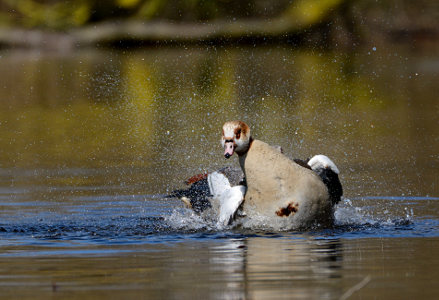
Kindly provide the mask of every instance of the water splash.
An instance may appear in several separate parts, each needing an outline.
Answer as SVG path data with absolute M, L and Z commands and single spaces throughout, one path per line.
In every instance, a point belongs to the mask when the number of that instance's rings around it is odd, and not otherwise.
M 334 229 L 333 233 L 342 234 L 344 232 L 361 231 L 373 229 L 376 234 L 383 230 L 387 231 L 392 228 L 403 226 L 411 226 L 415 221 L 415 217 L 413 208 L 408 206 L 405 201 L 389 201 L 382 198 L 373 199 L 365 198 L 350 199 L 346 198 L 336 207 L 334 215 L 335 217 L 334 225 L 330 229 Z M 275 219 L 264 216 L 259 216 L 238 218 L 231 224 L 227 226 L 222 226 L 218 224 L 216 215 L 210 211 L 198 215 L 189 209 L 175 209 L 171 215 L 164 217 L 165 223 L 175 230 L 183 230 L 198 231 L 203 230 L 216 231 L 233 230 L 231 231 L 242 230 L 260 232 L 276 232 L 301 231 L 328 230 L 328 228 L 316 224 L 310 228 L 302 228 L 301 224 L 291 223 L 287 218 L 281 218 Z
M 194 231 L 211 230 L 215 230 L 215 224 L 214 220 L 210 218 L 205 214 L 200 215 L 189 209 L 182 208 L 178 208 L 173 211 L 170 215 L 164 216 L 164 220 L 169 226 L 175 230 Z
M 198 215 L 189 209 L 183 208 L 178 201 L 165 200 L 158 197 L 150 197 L 145 200 L 144 196 L 135 198 L 117 196 L 119 201 L 102 203 L 102 198 L 97 197 L 94 201 L 78 197 L 72 205 L 77 208 L 73 211 L 67 208 L 56 212 L 41 213 L 40 206 L 26 208 L 29 212 L 14 219 L 3 219 L 0 225 L 1 246 L 18 245 L 50 245 L 55 247 L 77 245 L 137 244 L 173 241 L 191 238 L 199 239 L 228 237 L 237 235 L 241 237 L 272 234 L 289 235 L 309 235 L 322 238 L 419 237 L 439 237 L 439 219 L 435 216 L 438 201 L 435 197 L 422 199 L 406 197 L 391 198 L 381 197 L 370 197 L 345 199 L 336 207 L 334 227 L 316 227 L 300 230 L 296 224 L 289 224 L 286 219 L 281 219 L 277 222 L 265 217 L 239 218 L 231 224 L 226 226 L 219 225 L 217 215 L 210 210 Z
M 385 197 L 365 197 L 363 198 L 357 198 L 352 200 L 346 199 L 341 203 L 338 206 L 335 212 L 336 225 L 346 226 L 347 225 L 369 225 L 374 226 L 387 225 L 385 226 L 403 224 L 401 223 L 409 224 L 414 221 L 414 212 L 413 207 L 408 208 L 406 200 L 414 201 L 414 198 L 392 197 L 392 201 Z M 357 204 L 353 205 L 353 200 Z

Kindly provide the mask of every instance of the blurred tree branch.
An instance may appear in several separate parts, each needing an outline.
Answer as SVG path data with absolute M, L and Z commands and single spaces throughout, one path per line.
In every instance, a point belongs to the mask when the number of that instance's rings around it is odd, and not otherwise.
M 305 40 L 318 39 L 324 44 L 333 35 L 338 35 L 336 43 L 348 45 L 356 44 L 362 38 L 368 40 L 381 36 L 389 36 L 392 32 L 402 38 L 411 34 L 415 37 L 437 37 L 439 30 L 439 1 L 418 0 L 416 5 L 409 0 L 388 0 L 377 3 L 366 0 L 282 0 L 277 1 L 263 0 L 238 1 L 234 0 L 44 0 L 0 0 L 0 44 L 36 47 L 54 47 L 63 48 L 129 41 L 142 42 L 190 42 L 188 43 L 257 39 L 286 39 L 290 36 L 306 36 Z M 364 31 L 365 26 L 370 29 Z

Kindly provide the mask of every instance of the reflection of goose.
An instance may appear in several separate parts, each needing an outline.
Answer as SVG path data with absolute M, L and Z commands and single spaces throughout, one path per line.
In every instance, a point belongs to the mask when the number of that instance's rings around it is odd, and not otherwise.
M 243 256 L 242 267 L 246 284 L 246 298 L 251 299 L 321 299 L 323 294 L 328 298 L 335 299 L 339 298 L 340 290 L 330 285 L 322 285 L 316 288 L 315 284 L 305 284 L 316 280 L 332 279 L 340 277 L 343 260 L 342 244 L 336 240 L 316 240 L 304 237 L 299 238 L 295 235 L 284 238 L 269 238 L 262 236 L 257 236 L 245 239 L 241 248 L 245 250 L 240 254 Z M 296 282 L 303 282 L 304 284 L 293 284 Z
M 339 202 L 342 195 L 342 188 L 338 176 L 338 168 L 330 159 L 323 155 L 317 155 L 307 161 L 297 160 L 291 161 L 284 156 L 280 147 L 273 147 L 256 140 L 256 145 L 263 144 L 266 149 L 256 157 L 262 160 L 269 158 L 269 163 L 262 163 L 256 172 L 253 168 L 260 163 L 255 161 L 253 156 L 258 155 L 258 149 L 254 150 L 253 145 L 254 141 L 250 136 L 250 130 L 245 123 L 237 121 L 225 123 L 223 132 L 228 133 L 230 137 L 223 134 L 222 142 L 225 149 L 225 157 L 229 158 L 236 151 L 240 157 L 241 165 L 245 171 L 245 164 L 248 153 L 252 153 L 251 160 L 254 167 L 250 166 L 250 174 L 252 182 L 245 198 L 245 212 L 249 211 L 264 215 L 270 215 L 270 208 L 277 216 L 298 219 L 302 222 L 314 221 L 313 217 L 320 217 L 315 220 L 320 222 L 332 220 L 332 206 Z M 201 212 L 208 208 L 212 207 L 212 200 L 216 200 L 217 207 L 219 211 L 219 219 L 222 224 L 226 224 L 232 220 L 243 200 L 243 196 L 247 187 L 244 177 L 244 173 L 240 170 L 227 167 L 209 174 L 205 173 L 191 177 L 186 183 L 191 185 L 188 189 L 174 191 L 170 196 L 180 198 L 189 207 L 197 212 Z M 261 189 L 264 195 L 255 200 L 254 195 L 259 194 Z M 299 197 L 295 202 L 292 197 Z M 276 206 L 274 211 L 272 205 Z M 301 212 L 299 213 L 299 204 Z
M 253 139 L 250 134 L 250 127 L 242 121 L 231 121 L 223 125 L 222 144 L 225 150 L 224 155 L 227 159 L 236 152 L 239 157 L 239 162 L 246 178 L 247 190 L 245 195 L 244 210 L 249 217 L 263 216 L 273 218 L 286 218 L 300 227 L 305 227 L 316 223 L 329 224 L 333 221 L 333 205 L 339 201 L 342 194 L 342 189 L 338 177 L 338 170 L 334 163 L 326 156 L 320 155 L 314 157 L 308 161 L 309 168 L 292 161 L 269 145 L 261 141 Z

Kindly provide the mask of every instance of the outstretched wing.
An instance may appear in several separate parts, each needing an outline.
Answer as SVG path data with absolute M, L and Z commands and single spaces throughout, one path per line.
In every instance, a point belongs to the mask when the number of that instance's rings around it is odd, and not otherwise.
M 208 175 L 208 181 L 210 190 L 214 198 L 219 204 L 219 213 L 218 224 L 221 225 L 228 225 L 228 224 L 243 201 L 245 192 L 245 187 L 241 185 L 231 187 L 229 181 L 226 176 L 218 172 L 214 172 Z

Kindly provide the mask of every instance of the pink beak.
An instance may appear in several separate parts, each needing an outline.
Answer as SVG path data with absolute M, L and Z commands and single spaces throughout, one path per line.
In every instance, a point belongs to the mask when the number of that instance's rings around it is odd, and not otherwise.
M 225 158 L 229 158 L 233 155 L 234 151 L 234 143 L 232 142 L 226 142 L 224 146 L 225 150 L 224 154 Z

